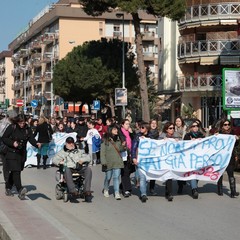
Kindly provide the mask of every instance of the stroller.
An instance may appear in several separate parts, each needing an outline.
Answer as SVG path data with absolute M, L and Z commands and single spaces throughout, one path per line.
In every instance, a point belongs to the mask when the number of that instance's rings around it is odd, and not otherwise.
M 59 169 L 56 172 L 56 173 L 55 177 L 57 182 L 58 182 L 55 188 L 55 194 L 56 200 L 61 200 L 62 198 L 64 202 L 66 202 L 70 199 L 71 195 L 68 190 L 68 188 L 66 182 L 64 178 L 64 165 L 59 165 Z M 72 169 L 72 176 L 75 187 L 79 194 L 80 198 L 84 198 L 84 177 L 82 173 L 82 170 L 88 166 L 88 162 L 84 162 L 84 163 L 75 169 Z

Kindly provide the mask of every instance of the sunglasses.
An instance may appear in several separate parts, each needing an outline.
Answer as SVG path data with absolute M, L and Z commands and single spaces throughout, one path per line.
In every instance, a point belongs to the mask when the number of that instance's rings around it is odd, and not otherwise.
M 229 123 L 225 123 L 225 124 L 222 125 L 224 126 L 230 126 L 230 124 Z
M 141 129 L 145 129 L 147 127 L 141 127 Z
M 193 128 L 194 127 L 198 127 L 198 125 L 192 125 L 191 127 Z
M 171 130 L 175 128 L 174 127 L 170 127 L 167 129 Z

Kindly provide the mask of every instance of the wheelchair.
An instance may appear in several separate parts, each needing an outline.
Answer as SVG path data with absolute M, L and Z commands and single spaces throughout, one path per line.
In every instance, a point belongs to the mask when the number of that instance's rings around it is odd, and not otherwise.
M 59 165 L 59 169 L 56 172 L 55 178 L 58 183 L 56 185 L 55 190 L 55 194 L 56 200 L 61 200 L 62 198 L 64 202 L 68 202 L 69 199 L 70 201 L 71 195 L 68 190 L 68 188 L 66 182 L 64 178 L 64 165 Z M 84 162 L 79 168 L 75 169 L 71 169 L 72 173 L 73 182 L 74 182 L 76 190 L 78 191 L 79 195 L 80 198 L 84 198 L 84 179 L 85 179 L 82 172 L 88 165 L 88 162 Z

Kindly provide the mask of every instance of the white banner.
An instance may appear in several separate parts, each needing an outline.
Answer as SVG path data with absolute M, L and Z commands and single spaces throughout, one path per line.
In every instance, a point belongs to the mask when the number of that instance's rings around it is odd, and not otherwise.
M 210 137 L 188 141 L 178 141 L 169 138 L 165 140 L 154 140 L 146 138 L 140 139 L 138 150 L 138 166 L 145 175 L 147 180 L 154 179 L 161 181 L 166 181 L 167 179 L 186 180 L 196 179 L 206 181 L 217 181 L 223 173 L 228 165 L 230 160 L 236 139 L 234 135 L 223 134 L 219 134 Z
M 53 139 L 49 144 L 49 147 L 47 164 L 52 164 L 52 158 L 56 153 L 62 149 L 65 143 L 66 138 L 71 136 L 72 137 L 76 140 L 76 133 L 55 133 L 52 135 Z M 27 147 L 27 160 L 25 163 L 25 167 L 29 165 L 37 165 L 37 156 L 36 158 L 37 151 L 38 149 L 34 147 L 28 142 Z

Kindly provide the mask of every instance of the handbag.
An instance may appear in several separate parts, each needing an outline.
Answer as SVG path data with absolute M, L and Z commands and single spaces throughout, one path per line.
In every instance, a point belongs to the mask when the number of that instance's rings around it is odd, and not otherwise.
M 135 164 L 133 162 L 130 158 L 131 157 L 128 157 L 127 164 L 130 174 L 135 172 L 136 170 Z
M 102 172 L 107 172 L 107 165 L 102 165 Z

